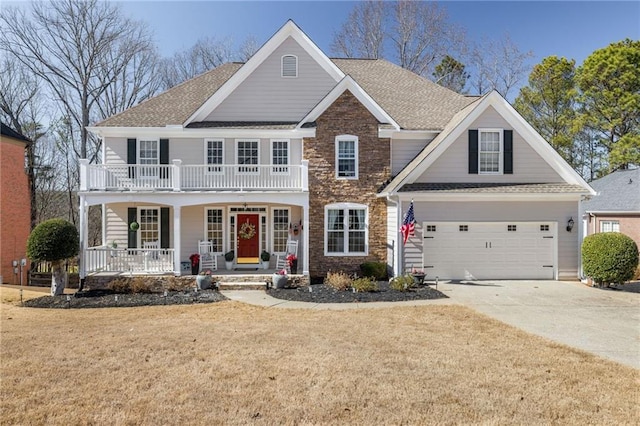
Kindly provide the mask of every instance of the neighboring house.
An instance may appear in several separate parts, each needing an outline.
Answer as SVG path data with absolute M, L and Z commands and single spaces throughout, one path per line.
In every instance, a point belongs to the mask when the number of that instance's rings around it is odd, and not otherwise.
M 626 170 L 618 170 L 600 179 L 590 182 L 590 186 L 598 193 L 589 200 L 582 203 L 581 208 L 583 212 L 583 232 L 585 236 L 601 232 L 620 232 L 632 238 L 640 248 L 640 168 Z
M 356 272 L 363 261 L 376 260 L 386 262 L 396 275 L 410 268 L 426 269 L 428 276 L 457 279 L 578 277 L 578 232 L 566 231 L 567 221 L 577 219 L 579 199 L 594 192 L 496 91 L 480 98 L 460 95 L 384 60 L 330 59 L 290 20 L 245 63 L 227 63 L 91 127 L 90 131 L 103 139 L 102 164 L 90 165 L 81 161 L 81 247 L 84 257 L 81 276 L 97 271 L 141 271 L 181 273 L 181 266 L 198 247 L 199 240 L 210 240 L 221 265 L 224 252 L 235 250 L 235 267 L 258 267 L 260 250 L 282 255 L 289 239 L 299 240 L 299 267 L 306 276 L 319 277 L 330 271 Z M 103 205 L 103 247 L 86 247 L 87 210 L 89 205 Z M 414 235 L 404 246 L 399 229 L 412 199 L 417 222 Z M 138 231 L 130 231 L 132 221 L 139 225 Z
M 26 250 L 27 240 L 30 233 L 30 195 L 28 178 L 25 168 L 25 150 L 30 141 L 24 136 L 0 122 L 1 129 L 0 134 L 0 283 L 20 284 L 20 278 L 14 271 L 13 261 L 20 261 L 26 258 Z M 23 272 L 22 283 L 26 284 L 28 264 L 22 267 Z

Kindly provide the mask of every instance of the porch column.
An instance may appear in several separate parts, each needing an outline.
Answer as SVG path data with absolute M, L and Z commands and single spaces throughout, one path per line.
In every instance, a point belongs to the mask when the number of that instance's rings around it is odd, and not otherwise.
M 181 206 L 173 206 L 173 235 L 174 257 L 174 274 L 178 277 L 181 273 Z
M 308 197 L 303 206 L 303 235 L 304 247 L 303 270 L 303 274 L 309 276 L 309 229 L 309 204 Z
M 80 245 L 79 250 L 80 255 L 79 258 L 79 269 L 80 287 L 80 291 L 82 289 L 86 275 L 87 269 L 86 263 L 87 253 L 88 220 L 88 207 L 84 195 L 80 195 L 79 206 L 79 241 Z M 106 245 L 104 241 L 102 245 Z

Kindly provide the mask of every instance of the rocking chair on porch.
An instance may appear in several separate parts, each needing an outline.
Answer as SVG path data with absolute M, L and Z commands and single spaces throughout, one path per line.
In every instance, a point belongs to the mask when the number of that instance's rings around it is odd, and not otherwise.
M 199 241 L 198 246 L 198 250 L 200 257 L 200 271 L 207 270 L 213 271 L 217 270 L 217 256 L 213 253 L 213 249 L 212 242 L 208 241 Z
M 291 273 L 290 267 L 287 262 L 287 258 L 289 255 L 293 255 L 297 257 L 298 247 L 298 241 L 292 240 L 287 240 L 286 253 L 282 255 L 277 255 L 276 266 L 276 270 L 280 270 L 284 269 Z

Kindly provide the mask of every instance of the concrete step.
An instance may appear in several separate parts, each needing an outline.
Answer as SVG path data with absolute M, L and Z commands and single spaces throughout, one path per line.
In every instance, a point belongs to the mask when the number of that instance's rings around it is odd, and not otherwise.
M 229 290 L 266 290 L 266 282 L 264 281 L 260 282 L 256 281 L 250 282 L 230 282 L 219 282 L 218 285 L 220 291 Z

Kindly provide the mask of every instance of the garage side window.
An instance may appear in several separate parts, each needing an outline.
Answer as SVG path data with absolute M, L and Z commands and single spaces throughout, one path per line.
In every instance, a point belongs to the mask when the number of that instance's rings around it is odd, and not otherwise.
M 355 256 L 367 255 L 368 251 L 368 209 L 365 205 L 350 203 L 339 203 L 325 206 L 325 255 L 330 256 L 336 255 Z

